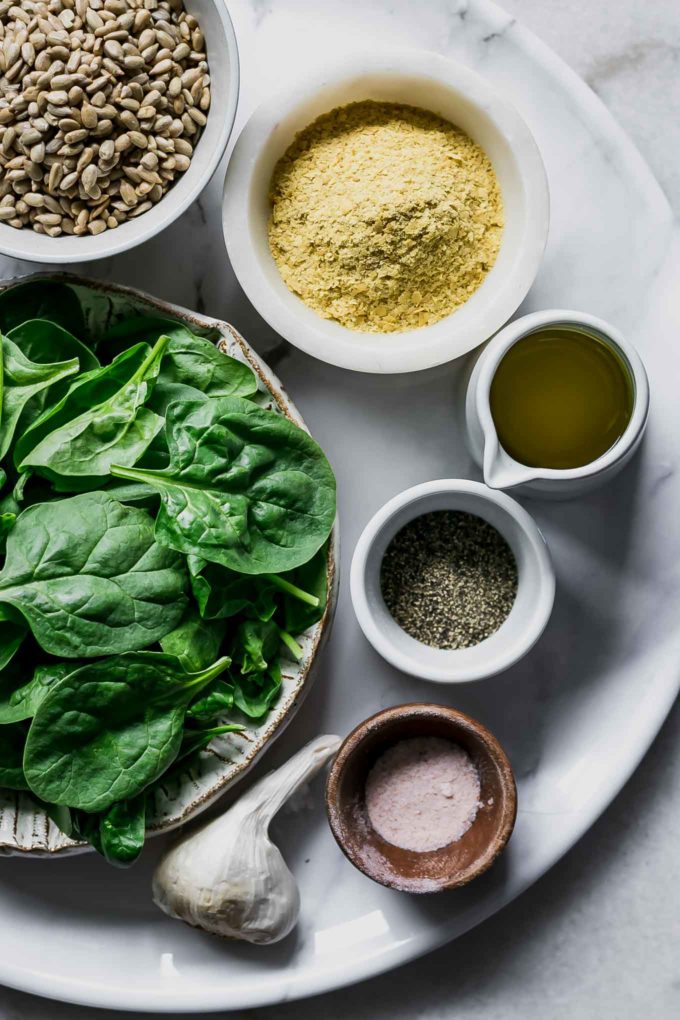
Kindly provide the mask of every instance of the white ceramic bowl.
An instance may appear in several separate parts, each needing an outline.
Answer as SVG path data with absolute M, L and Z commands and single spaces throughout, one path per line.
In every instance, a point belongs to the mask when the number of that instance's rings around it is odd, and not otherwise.
M 21 259 L 48 264 L 68 264 L 85 262 L 111 256 L 139 245 L 167 227 L 185 211 L 207 185 L 225 151 L 235 118 L 239 91 L 239 64 L 236 38 L 225 0 L 185 0 L 185 8 L 197 18 L 205 36 L 211 81 L 211 104 L 207 119 L 189 168 L 152 209 L 112 230 L 107 230 L 96 236 L 79 237 L 64 235 L 54 238 L 39 234 L 29 228 L 19 230 L 0 222 L 0 253 Z
M 522 118 L 485 80 L 467 68 L 429 52 L 392 50 L 346 59 L 305 78 L 291 88 L 279 92 L 255 112 L 239 138 L 228 167 L 224 193 L 223 224 L 229 256 L 240 283 L 256 309 L 277 332 L 307 353 L 337 366 L 371 373 L 398 373 L 424 369 L 450 361 L 489 339 L 517 309 L 535 278 L 546 243 L 549 221 L 548 187 L 542 160 L 532 135 Z M 267 227 L 270 210 L 268 192 L 274 166 L 298 132 L 322 114 L 340 105 L 368 99 L 409 104 L 431 110 L 465 130 L 489 154 L 502 190 L 505 209 L 505 228 L 498 258 L 479 290 L 458 310 L 437 323 L 420 329 L 385 335 L 352 331 L 315 313 L 286 287 L 269 250 Z
M 414 676 L 440 683 L 470 682 L 494 675 L 510 667 L 531 649 L 545 628 L 552 610 L 555 591 L 555 576 L 546 544 L 533 519 L 515 500 L 478 482 L 444 479 L 418 485 L 396 496 L 382 507 L 368 523 L 357 544 L 352 562 L 350 582 L 353 605 L 360 626 L 373 647 L 395 667 Z M 457 650 L 436 649 L 415 640 L 398 625 L 385 605 L 380 586 L 380 568 L 385 553 L 394 536 L 410 521 L 426 513 L 443 510 L 458 510 L 477 515 L 495 527 L 510 545 L 518 566 L 518 591 L 512 610 L 497 632 L 474 647 Z

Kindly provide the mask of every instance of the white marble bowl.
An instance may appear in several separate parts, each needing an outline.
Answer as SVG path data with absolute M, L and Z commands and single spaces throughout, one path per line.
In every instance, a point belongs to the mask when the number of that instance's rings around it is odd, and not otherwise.
M 350 580 L 352 601 L 359 624 L 370 643 L 392 665 L 410 675 L 440 683 L 461 683 L 483 679 L 509 668 L 530 650 L 543 632 L 552 611 L 555 592 L 555 575 L 545 541 L 533 519 L 515 500 L 480 483 L 466 480 L 442 479 L 415 486 L 397 495 L 379 510 L 365 528 L 357 544 L 352 563 Z M 518 591 L 512 610 L 498 631 L 474 647 L 456 650 L 437 649 L 419 642 L 404 631 L 391 615 L 383 599 L 380 583 L 381 562 L 391 541 L 406 524 L 423 514 L 443 510 L 456 510 L 474 514 L 491 524 L 507 541 L 514 555 L 518 570 Z
M 240 283 L 256 309 L 278 333 L 309 354 L 340 367 L 374 373 L 399 373 L 424 369 L 453 360 L 491 337 L 517 309 L 536 276 L 548 236 L 549 200 L 545 170 L 533 136 L 518 112 L 477 73 L 433 53 L 409 50 L 390 50 L 338 61 L 273 96 L 255 112 L 239 138 L 228 167 L 224 193 L 223 226 L 231 262 Z M 367 99 L 408 104 L 434 111 L 463 129 L 485 150 L 492 162 L 502 190 L 505 212 L 505 227 L 498 259 L 478 291 L 459 309 L 434 325 L 399 333 L 378 334 L 353 331 L 320 316 L 289 290 L 279 273 L 269 248 L 267 230 L 270 208 L 268 192 L 274 166 L 297 134 L 316 118 L 336 107 Z
M 280 696 L 266 717 L 258 722 L 248 722 L 244 731 L 217 736 L 204 751 L 156 789 L 147 806 L 147 837 L 168 832 L 197 815 L 241 779 L 293 718 L 312 682 L 316 657 L 329 632 L 337 598 L 338 531 L 336 526 L 332 534 L 328 566 L 328 602 L 323 618 L 298 638 L 304 652 L 301 661 L 284 663 Z M 31 276 L 0 286 L 0 291 L 28 282 L 42 279 L 55 280 L 70 290 L 81 309 L 89 336 L 101 336 L 114 323 L 129 316 L 152 316 L 180 321 L 196 334 L 214 341 L 220 350 L 251 368 L 259 380 L 259 404 L 284 416 L 305 430 L 305 423 L 276 376 L 230 324 L 151 297 L 141 291 L 66 274 L 44 273 Z M 59 857 L 91 849 L 88 845 L 71 840 L 56 826 L 39 803 L 23 792 L 0 790 L 0 855 L 29 855 L 33 857 Z
M 87 235 L 80 237 L 64 235 L 54 238 L 37 233 L 29 228 L 19 230 L 0 222 L 0 252 L 15 258 L 41 263 L 66 265 L 106 258 L 135 247 L 162 231 L 178 218 L 202 192 L 212 177 L 224 153 L 235 120 L 239 89 L 239 64 L 237 43 L 232 23 L 224 0 L 185 0 L 185 8 L 197 18 L 205 36 L 211 83 L 211 104 L 206 124 L 195 150 L 189 169 L 181 175 L 160 201 L 145 213 L 115 228 L 94 236 Z

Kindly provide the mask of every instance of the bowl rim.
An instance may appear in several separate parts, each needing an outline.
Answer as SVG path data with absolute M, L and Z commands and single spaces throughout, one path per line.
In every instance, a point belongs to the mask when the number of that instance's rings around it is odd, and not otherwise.
M 401 891 L 413 893 L 430 893 L 458 888 L 469 883 L 489 869 L 505 848 L 512 834 L 516 822 L 518 797 L 515 776 L 507 754 L 496 736 L 479 720 L 451 706 L 428 702 L 409 702 L 380 710 L 358 724 L 344 739 L 333 760 L 326 778 L 325 803 L 329 827 L 339 847 L 350 862 L 362 873 L 379 884 Z M 339 802 L 339 788 L 344 773 L 353 756 L 359 752 L 365 740 L 378 730 L 402 719 L 422 719 L 426 721 L 434 716 L 444 720 L 453 727 L 472 734 L 499 777 L 503 795 L 497 832 L 477 861 L 457 878 L 444 882 L 436 889 L 410 889 L 392 881 L 384 881 L 370 871 L 361 855 L 355 853 L 344 837 L 342 821 L 346 815 Z
M 140 224 L 138 231 L 126 237 L 115 230 L 108 230 L 97 236 L 78 238 L 83 244 L 72 254 L 65 254 L 61 237 L 48 239 L 55 244 L 53 249 L 38 252 L 31 249 L 30 243 L 21 241 L 23 236 L 38 237 L 31 229 L 17 230 L 0 222 L 0 254 L 24 261 L 45 265 L 76 265 L 110 257 L 135 248 L 163 231 L 182 215 L 204 190 L 212 178 L 226 150 L 236 117 L 240 90 L 240 64 L 237 38 L 227 4 L 222 0 L 213 0 L 213 6 L 222 25 L 226 39 L 226 50 L 229 61 L 229 78 L 221 129 L 210 157 L 205 159 L 193 185 L 180 200 L 171 201 L 175 187 L 171 187 L 154 207 L 159 213 L 158 221 L 144 228 L 145 214 L 133 221 L 135 225 Z
M 424 680 L 442 684 L 454 684 L 474 682 L 496 675 L 512 666 L 531 650 L 545 629 L 553 608 L 556 586 L 555 572 L 545 539 L 531 515 L 515 500 L 504 492 L 490 488 L 483 483 L 462 479 L 440 479 L 414 486 L 399 493 L 379 508 L 365 527 L 355 548 L 350 571 L 350 593 L 356 618 L 366 638 L 383 658 L 401 671 Z M 415 657 L 405 654 L 392 642 L 379 625 L 367 593 L 366 575 L 369 556 L 377 540 L 392 528 L 391 538 L 400 529 L 393 523 L 404 507 L 417 507 L 435 495 L 451 495 L 451 509 L 456 509 L 456 495 L 471 496 L 475 502 L 493 504 L 518 525 L 520 540 L 536 566 L 539 580 L 534 611 L 523 635 L 475 666 L 455 664 L 456 650 L 449 650 L 447 664 L 438 666 L 418 662 Z M 411 520 L 419 515 L 414 511 Z M 474 647 L 481 648 L 484 642 Z
M 467 66 L 426 50 L 383 47 L 379 51 L 354 53 L 308 72 L 258 107 L 242 130 L 230 157 L 225 178 L 222 212 L 224 236 L 232 268 L 251 303 L 276 332 L 307 353 L 336 366 L 369 373 L 392 374 L 422 370 L 452 361 L 482 343 L 504 325 L 524 299 L 538 272 L 549 233 L 549 192 L 546 172 L 536 141 L 521 114 L 491 83 Z M 457 310 L 432 325 L 394 334 L 354 332 L 316 314 L 308 323 L 300 308 L 310 311 L 292 292 L 277 293 L 262 268 L 264 259 L 254 239 L 250 203 L 253 178 L 261 152 L 281 120 L 315 96 L 363 77 L 381 75 L 392 78 L 421 79 L 462 95 L 490 121 L 512 151 L 522 183 L 526 208 L 522 239 L 513 264 L 512 275 L 500 276 L 492 292 L 475 314 L 474 321 L 458 328 L 463 342 L 451 353 Z M 387 347 L 390 337 L 400 337 L 399 351 Z

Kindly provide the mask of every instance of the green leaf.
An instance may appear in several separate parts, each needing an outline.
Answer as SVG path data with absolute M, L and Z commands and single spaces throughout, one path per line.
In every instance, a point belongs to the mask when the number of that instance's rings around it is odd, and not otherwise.
M 137 351 L 146 352 L 139 365 L 136 359 L 120 355 L 133 370 L 115 391 L 102 398 L 101 378 L 108 372 L 107 381 L 111 377 L 113 365 L 90 374 L 88 385 L 76 384 L 57 407 L 36 422 L 36 431 L 43 436 L 29 452 L 23 453 L 19 468 L 23 472 L 30 467 L 56 482 L 62 491 L 69 488 L 71 479 L 76 478 L 76 487 L 82 486 L 82 478 L 88 478 L 88 484 L 101 484 L 106 481 L 112 462 L 131 466 L 140 458 L 164 423 L 162 418 L 143 406 L 157 377 L 165 348 L 169 341 L 167 337 L 161 337 L 151 351 L 142 347 Z M 80 414 L 65 420 L 67 411 L 80 407 L 86 394 L 89 403 Z M 29 442 L 30 432 L 24 435 L 25 443 Z M 57 422 L 56 427 L 46 430 Z
M 127 345 L 142 341 L 149 343 L 162 334 L 171 337 L 158 384 L 190 387 L 207 397 L 230 396 L 250 397 L 255 394 L 258 388 L 257 378 L 249 366 L 220 351 L 214 343 L 193 333 L 180 322 L 153 317 L 140 316 L 118 323 L 110 330 L 103 344 L 114 343 L 119 350 L 122 341 Z
M 187 559 L 191 587 L 202 616 L 206 619 L 226 619 L 242 613 L 264 621 L 271 619 L 276 609 L 276 602 L 274 596 L 276 589 L 270 580 L 260 575 L 244 575 L 190 555 Z
M 218 398 L 201 403 L 173 404 L 167 410 L 166 431 L 171 460 L 169 468 L 160 471 L 116 466 L 111 469 L 113 476 L 146 482 L 159 490 L 162 501 L 156 527 L 159 540 L 175 549 L 247 574 L 276 573 L 297 567 L 312 557 L 328 538 L 335 516 L 335 479 L 323 452 L 308 434 L 283 417 L 238 398 Z
M 264 622 L 253 620 L 247 620 L 239 625 L 233 641 L 232 654 L 234 668 L 231 675 L 234 685 L 234 705 L 252 719 L 259 719 L 266 715 L 279 694 L 281 686 L 280 654 L 281 638 L 279 629 L 274 621 Z
M 98 848 L 108 862 L 118 867 L 128 867 L 138 858 L 143 848 L 145 839 L 146 797 L 143 793 L 134 799 L 113 804 L 100 818 Z
M 248 366 L 219 350 L 216 345 L 187 331 L 184 335 L 175 335 L 171 340 L 161 374 L 162 381 L 167 384 L 179 384 L 191 387 L 211 398 L 232 396 L 247 398 L 257 393 L 258 385 L 256 376 Z
M 29 719 L 33 717 L 51 685 L 80 667 L 79 663 L 71 661 L 66 663 L 58 662 L 36 666 L 31 679 L 26 683 L 26 666 L 22 663 L 16 664 L 0 673 L 0 724 L 4 725 Z
M 279 696 L 281 685 L 281 672 L 279 663 L 274 661 L 266 672 L 252 674 L 235 678 L 234 685 L 234 703 L 237 708 L 250 718 L 258 720 L 265 716 Z
M 47 815 L 62 832 L 70 838 L 78 838 L 75 828 L 73 816 L 69 808 L 62 805 L 52 805 L 46 804 L 37 798 L 34 798 L 44 809 Z
M 206 748 L 215 737 L 223 734 L 243 731 L 244 727 L 239 724 L 226 724 L 206 729 L 190 730 L 186 730 L 183 736 L 179 752 L 177 756 L 176 762 L 180 762 L 190 755 Z
M 3 618 L 6 614 L 1 614 L 0 619 L 0 671 L 4 670 L 13 658 L 23 642 L 28 630 L 20 615 L 16 620 L 13 613 L 9 619 Z
M 160 643 L 163 651 L 167 654 L 176 656 L 187 671 L 199 671 L 206 668 L 218 658 L 220 647 L 224 634 L 224 624 L 219 621 L 204 620 L 193 606 L 190 606 L 178 627 L 162 638 Z
M 157 414 L 164 418 L 168 407 L 175 402 L 203 401 L 209 399 L 199 390 L 189 385 L 165 381 L 162 377 L 156 384 L 153 392 L 146 405 Z M 161 438 L 163 450 L 167 453 L 167 447 L 164 434 Z
M 13 512 L 2 512 L 0 515 L 0 554 L 4 554 L 7 537 L 14 526 L 17 518 L 17 514 Z
M 284 594 L 284 628 L 293 635 L 298 635 L 312 626 L 323 617 L 327 601 L 328 549 L 327 545 L 320 549 L 310 561 L 291 572 L 281 575 L 286 580 L 298 588 L 315 596 L 318 600 L 318 605 L 314 607 L 289 594 Z
M 30 727 L 24 758 L 24 771 L 31 790 L 44 800 L 89 812 L 105 811 L 114 803 L 136 797 L 165 771 L 180 750 L 186 708 L 193 697 L 229 666 L 229 659 L 222 659 L 203 672 L 187 675 L 174 656 L 140 651 L 88 664 L 59 681 L 42 701 Z
M 272 621 L 264 623 L 256 620 L 247 620 L 239 625 L 235 635 L 232 653 L 234 665 L 238 667 L 241 674 L 246 674 L 266 671 L 269 665 L 274 662 L 278 657 L 280 646 L 280 638 L 278 626 Z
M 92 350 L 70 333 L 54 322 L 46 319 L 33 318 L 23 322 L 7 332 L 7 336 L 18 346 L 26 357 L 35 362 L 43 364 L 54 362 L 56 355 L 62 361 L 69 359 L 78 358 L 81 373 L 99 369 L 100 364 Z
M 145 510 L 122 505 L 101 491 L 29 507 L 19 517 L 8 538 L 6 560 L 0 575 L 0 603 L 8 603 L 23 615 L 40 646 L 52 655 L 68 658 L 94 657 L 143 648 L 161 639 L 178 624 L 185 610 L 187 578 L 182 558 L 155 542 L 153 519 Z
M 2 340 L 2 368 L 0 394 L 1 409 L 0 424 L 0 457 L 4 457 L 10 447 L 19 420 L 33 398 L 55 383 L 77 373 L 79 366 L 77 359 L 49 364 L 42 364 L 30 361 L 13 341 L 3 335 Z
M 103 491 L 112 498 L 123 504 L 139 506 L 149 510 L 157 509 L 159 502 L 159 496 L 156 490 L 150 486 L 140 483 L 112 481 Z
M 182 322 L 160 316 L 153 316 L 136 314 L 126 316 L 109 328 L 99 344 L 99 350 L 106 351 L 109 357 L 115 356 L 135 344 L 152 342 L 161 335 L 166 335 L 173 339 L 185 341 L 195 335 Z
M 186 716 L 187 720 L 203 723 L 209 722 L 218 717 L 227 714 L 234 706 L 234 686 L 218 678 L 211 686 L 194 701 L 190 705 Z
M 63 427 L 98 403 L 108 400 L 121 390 L 149 356 L 149 345 L 141 344 L 124 352 L 109 365 L 82 373 L 76 378 L 65 395 L 58 400 L 54 406 L 46 409 L 17 441 L 14 456 L 15 465 L 19 466 L 25 456 L 52 432 Z
M 85 336 L 85 321 L 80 303 L 72 288 L 66 284 L 56 281 L 41 279 L 8 287 L 0 293 L 0 329 L 5 333 L 29 320 L 44 319 L 57 324 L 75 336 Z
M 0 788 L 19 790 L 29 790 L 23 768 L 23 756 L 26 737 L 26 726 L 21 724 L 0 726 Z

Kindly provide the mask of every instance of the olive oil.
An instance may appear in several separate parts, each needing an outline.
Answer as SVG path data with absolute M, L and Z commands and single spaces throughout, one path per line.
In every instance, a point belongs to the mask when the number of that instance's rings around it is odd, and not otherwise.
M 602 339 L 581 329 L 567 326 L 556 326 L 543 329 L 527 335 L 510 348 L 499 364 L 491 384 L 490 407 L 500 444 L 513 459 L 527 466 L 561 470 L 585 466 L 606 453 L 622 436 L 632 416 L 634 397 L 631 373 L 622 358 Z

